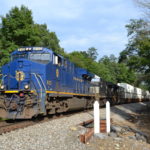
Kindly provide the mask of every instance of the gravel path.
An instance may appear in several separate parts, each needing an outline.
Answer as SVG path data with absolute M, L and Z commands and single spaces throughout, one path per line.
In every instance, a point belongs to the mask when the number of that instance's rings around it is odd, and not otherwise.
M 85 112 L 71 116 L 53 120 L 43 123 L 32 126 L 7 133 L 0 136 L 0 150 L 80 150 L 93 149 L 87 145 L 80 142 L 78 137 L 80 133 L 76 132 L 78 127 L 76 125 L 82 122 L 87 120 L 92 119 L 92 111 L 90 112 Z M 147 106 L 143 103 L 139 104 L 141 105 L 137 104 L 123 105 L 111 108 L 112 112 L 112 118 L 118 120 L 122 119 L 122 115 L 123 116 L 124 119 L 122 120 L 126 120 L 129 112 L 131 113 L 135 113 L 136 111 L 141 109 L 141 107 L 145 107 Z M 105 109 L 101 109 L 101 114 L 104 118 L 105 113 Z

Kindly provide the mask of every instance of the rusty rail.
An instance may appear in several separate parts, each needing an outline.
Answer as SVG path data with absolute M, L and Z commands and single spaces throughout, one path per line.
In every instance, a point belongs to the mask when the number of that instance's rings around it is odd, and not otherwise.
M 6 133 L 17 129 L 24 128 L 29 126 L 34 125 L 34 122 L 28 121 L 21 121 L 23 122 L 9 123 L 8 123 L 2 126 L 0 126 L 0 135 L 4 133 Z
M 85 121 L 79 124 L 79 125 L 84 126 L 93 122 L 95 121 L 92 119 L 89 120 Z

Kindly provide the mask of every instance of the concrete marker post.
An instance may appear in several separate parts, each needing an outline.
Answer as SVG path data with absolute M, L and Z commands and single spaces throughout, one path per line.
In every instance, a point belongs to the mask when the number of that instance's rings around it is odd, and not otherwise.
M 106 103 L 106 129 L 107 133 L 110 133 L 110 102 L 108 100 Z
M 100 131 L 100 116 L 99 103 L 100 102 L 96 101 L 94 103 L 94 134 L 101 132 Z

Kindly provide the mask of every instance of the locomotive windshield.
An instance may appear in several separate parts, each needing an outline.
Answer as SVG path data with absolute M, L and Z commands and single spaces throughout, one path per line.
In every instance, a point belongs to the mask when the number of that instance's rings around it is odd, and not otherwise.
M 17 59 L 22 58 L 27 59 L 32 61 L 41 63 L 46 64 L 50 62 L 51 58 L 49 53 L 34 53 L 26 54 L 28 53 L 24 53 L 22 54 L 16 54 L 12 55 L 11 59 L 12 61 Z
M 48 53 L 31 53 L 29 57 L 30 60 L 33 61 L 41 63 L 46 64 L 50 62 L 50 54 Z
M 23 58 L 28 59 L 28 55 L 26 54 L 14 54 L 13 56 L 12 54 L 12 59 L 11 57 L 12 61 L 16 59 Z

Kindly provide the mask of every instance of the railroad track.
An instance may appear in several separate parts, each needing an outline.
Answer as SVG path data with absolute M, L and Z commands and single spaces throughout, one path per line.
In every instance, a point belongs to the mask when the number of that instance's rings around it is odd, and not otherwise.
M 4 133 L 12 131 L 17 129 L 24 128 L 28 126 L 30 126 L 34 124 L 32 121 L 21 121 L 17 122 L 12 123 L 11 121 L 11 123 L 5 122 L 0 122 L 0 135 Z
M 56 115 L 52 115 L 48 117 L 47 116 L 45 117 L 40 117 L 35 119 L 29 120 L 13 121 L 9 122 L 3 121 L 0 122 L 0 135 L 8 132 L 12 132 L 11 131 L 23 128 L 34 125 L 40 123 L 41 123 L 52 120 L 57 119 L 64 118 L 62 117 L 67 117 L 71 116 L 75 114 L 83 113 L 85 111 L 79 111 L 77 112 L 67 113 Z M 87 113 L 87 110 L 86 111 Z

